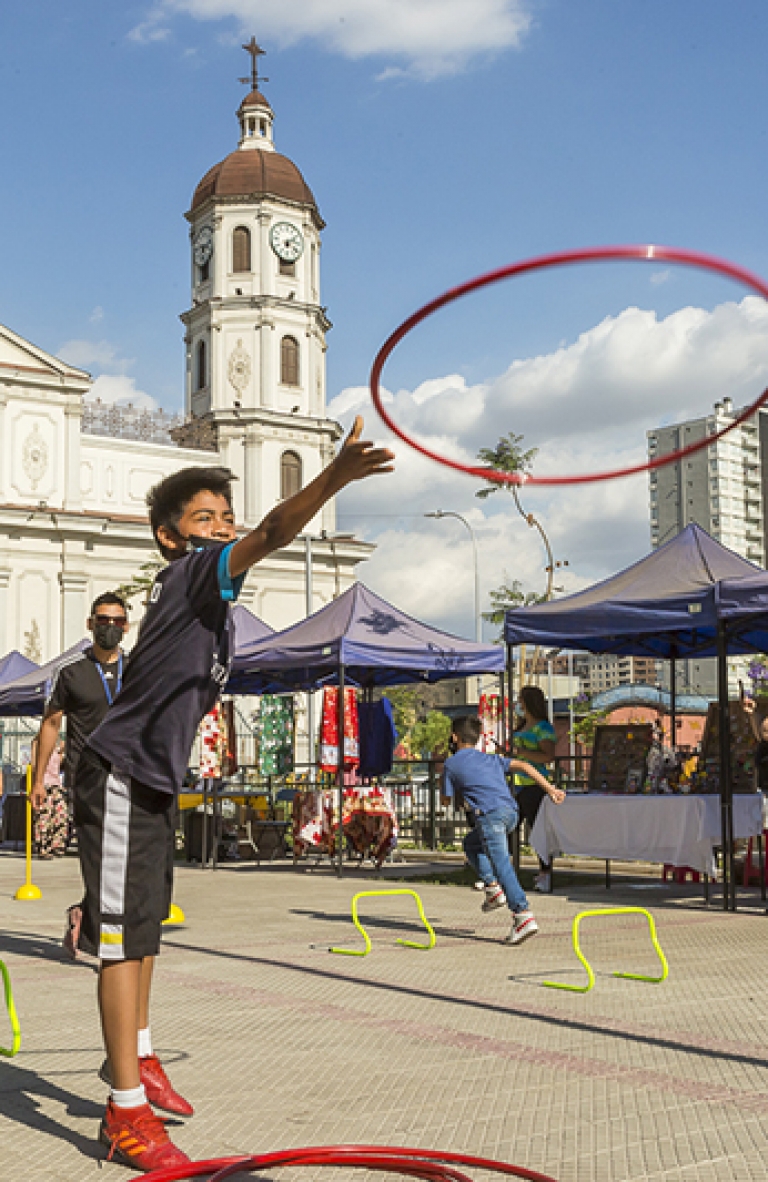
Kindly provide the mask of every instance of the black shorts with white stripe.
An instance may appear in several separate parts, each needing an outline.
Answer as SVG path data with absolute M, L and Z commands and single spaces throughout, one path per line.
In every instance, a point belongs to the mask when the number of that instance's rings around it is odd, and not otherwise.
M 78 761 L 74 795 L 78 849 L 85 890 L 79 947 L 105 961 L 138 959 L 158 953 L 162 921 L 168 916 L 172 895 L 175 801 L 172 795 L 159 792 L 121 774 L 87 746 Z

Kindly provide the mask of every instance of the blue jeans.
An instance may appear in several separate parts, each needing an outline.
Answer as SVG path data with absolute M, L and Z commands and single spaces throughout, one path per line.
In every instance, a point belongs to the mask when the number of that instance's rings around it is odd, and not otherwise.
M 517 877 L 509 855 L 508 835 L 516 829 L 518 822 L 518 811 L 514 802 L 507 806 L 476 816 L 475 827 L 464 837 L 463 846 L 468 860 L 479 876 L 487 884 L 496 880 L 504 891 L 510 910 L 515 913 L 528 910 L 528 901 Z

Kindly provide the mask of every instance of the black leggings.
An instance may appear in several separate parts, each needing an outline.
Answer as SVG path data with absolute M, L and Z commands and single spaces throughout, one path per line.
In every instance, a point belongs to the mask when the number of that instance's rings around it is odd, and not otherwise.
M 537 784 L 522 786 L 515 797 L 521 820 L 528 822 L 529 830 L 533 828 L 537 816 L 542 802 L 546 794 Z M 550 867 L 539 858 L 540 867 L 542 872 L 548 872 Z

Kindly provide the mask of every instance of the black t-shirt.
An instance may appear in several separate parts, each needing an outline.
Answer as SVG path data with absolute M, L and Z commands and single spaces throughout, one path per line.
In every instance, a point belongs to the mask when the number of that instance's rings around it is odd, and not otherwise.
M 65 783 L 72 785 L 78 759 L 88 737 L 103 719 L 109 708 L 109 698 L 105 685 L 105 681 L 112 699 L 116 698 L 121 663 L 119 659 L 111 663 L 97 662 L 93 648 L 88 648 L 74 657 L 59 669 L 53 681 L 45 710 L 46 716 L 62 711 L 66 717 Z M 124 658 L 123 663 L 123 676 L 127 666 Z M 99 667 L 103 673 L 104 682 L 99 673 Z
M 238 595 L 244 576 L 231 579 L 228 572 L 229 543 L 200 549 L 172 562 L 157 575 L 119 699 L 88 741 L 88 746 L 109 762 L 116 771 L 156 790 L 173 794 L 182 785 L 198 724 L 216 702 L 227 680 L 232 656 L 232 636 L 228 602 Z

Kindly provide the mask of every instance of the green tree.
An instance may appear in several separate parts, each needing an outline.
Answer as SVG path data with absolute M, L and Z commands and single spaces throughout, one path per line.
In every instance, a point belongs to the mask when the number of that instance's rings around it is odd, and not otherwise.
M 519 580 L 510 578 L 505 570 L 502 585 L 490 591 L 489 596 L 491 607 L 489 611 L 482 613 L 484 619 L 502 628 L 504 623 L 505 613 L 514 607 L 527 606 L 544 601 L 544 597 L 532 591 L 525 592 Z M 501 630 L 497 639 L 503 638 Z
M 386 696 L 392 705 L 395 727 L 399 743 L 409 750 L 411 749 L 411 734 L 418 720 L 418 691 L 417 687 L 397 686 L 386 689 Z
M 495 448 L 482 448 L 476 456 L 490 468 L 504 473 L 516 473 L 523 477 L 528 473 L 538 452 L 536 448 L 524 450 L 523 445 L 523 436 L 511 432 L 500 438 Z M 550 542 L 540 521 L 531 513 L 526 511 L 521 501 L 518 484 L 489 481 L 485 487 L 477 491 L 475 495 L 481 499 L 486 499 L 501 489 L 506 488 L 511 494 L 518 512 L 530 528 L 535 528 L 539 534 L 546 553 L 547 560 L 545 569 L 547 574 L 546 590 L 544 595 L 536 602 L 549 600 L 552 594 L 555 564 Z
M 116 593 L 123 597 L 129 603 L 133 598 L 140 597 L 140 606 L 146 606 L 151 588 L 158 572 L 163 569 L 166 564 L 165 560 L 158 556 L 141 565 L 136 575 L 125 583 L 119 585 L 116 589 Z
M 434 755 L 439 757 L 447 756 L 452 724 L 448 716 L 437 710 L 430 710 L 424 719 L 417 721 L 411 732 L 411 739 L 412 749 L 423 757 L 428 758 Z

